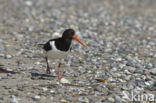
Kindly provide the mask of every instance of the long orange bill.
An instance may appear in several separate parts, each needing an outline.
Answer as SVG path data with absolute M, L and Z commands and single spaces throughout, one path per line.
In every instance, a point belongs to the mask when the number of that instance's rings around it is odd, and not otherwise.
M 83 44 L 75 35 L 73 36 L 72 37 L 72 38 L 79 42 L 81 45 L 85 46 L 84 42 Z

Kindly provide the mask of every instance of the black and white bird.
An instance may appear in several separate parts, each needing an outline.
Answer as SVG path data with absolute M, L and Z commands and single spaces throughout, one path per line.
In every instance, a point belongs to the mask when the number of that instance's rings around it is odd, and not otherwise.
M 62 59 L 66 58 L 67 55 L 70 50 L 72 42 L 73 38 L 74 39 L 80 43 L 81 45 L 85 46 L 85 44 L 80 41 L 75 35 L 75 31 L 72 29 L 66 29 L 63 33 L 62 37 L 49 40 L 48 42 L 43 45 L 43 49 L 45 50 L 46 54 L 45 58 L 47 65 L 47 71 L 46 69 L 47 74 L 50 74 L 50 68 L 48 62 L 48 58 L 55 59 Z M 57 77 L 60 79 L 61 78 L 60 71 L 60 67 L 61 63 L 59 63 L 58 68 L 58 73 Z

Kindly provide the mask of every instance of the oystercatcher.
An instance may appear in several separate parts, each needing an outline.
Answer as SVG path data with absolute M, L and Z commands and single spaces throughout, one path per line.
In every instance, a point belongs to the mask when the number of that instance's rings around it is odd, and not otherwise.
M 57 59 L 62 59 L 66 58 L 67 55 L 70 50 L 71 44 L 73 39 L 74 39 L 80 43 L 81 45 L 85 46 L 85 44 L 80 41 L 75 35 L 75 31 L 72 29 L 66 29 L 63 33 L 62 37 L 54 39 L 49 40 L 48 42 L 43 45 L 43 49 L 46 51 L 46 55 L 45 58 L 47 66 L 47 71 L 46 69 L 47 74 L 50 74 L 50 70 L 48 62 L 48 58 Z M 61 63 L 59 63 L 58 66 L 58 74 L 57 76 L 59 80 L 61 77 L 60 73 L 60 69 Z

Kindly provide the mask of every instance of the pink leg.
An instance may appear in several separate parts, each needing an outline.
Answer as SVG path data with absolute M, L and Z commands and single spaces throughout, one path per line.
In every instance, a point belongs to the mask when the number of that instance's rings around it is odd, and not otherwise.
M 60 69 L 61 63 L 59 63 L 58 68 L 58 73 L 57 78 L 60 79 L 61 79 Z
M 47 71 L 46 69 L 47 74 L 50 74 L 50 70 L 48 62 L 48 57 L 47 56 L 45 57 L 47 65 Z

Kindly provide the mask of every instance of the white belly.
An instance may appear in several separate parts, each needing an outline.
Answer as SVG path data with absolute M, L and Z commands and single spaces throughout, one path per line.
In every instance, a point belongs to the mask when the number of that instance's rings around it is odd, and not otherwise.
M 48 51 L 47 54 L 48 58 L 55 59 L 63 59 L 67 57 L 68 52 L 65 52 L 57 50 L 58 51 Z
M 51 42 L 50 43 L 51 47 L 52 45 L 52 50 L 48 51 L 47 54 L 48 58 L 55 59 L 62 59 L 66 58 L 69 51 L 61 51 L 56 48 L 53 41 Z

